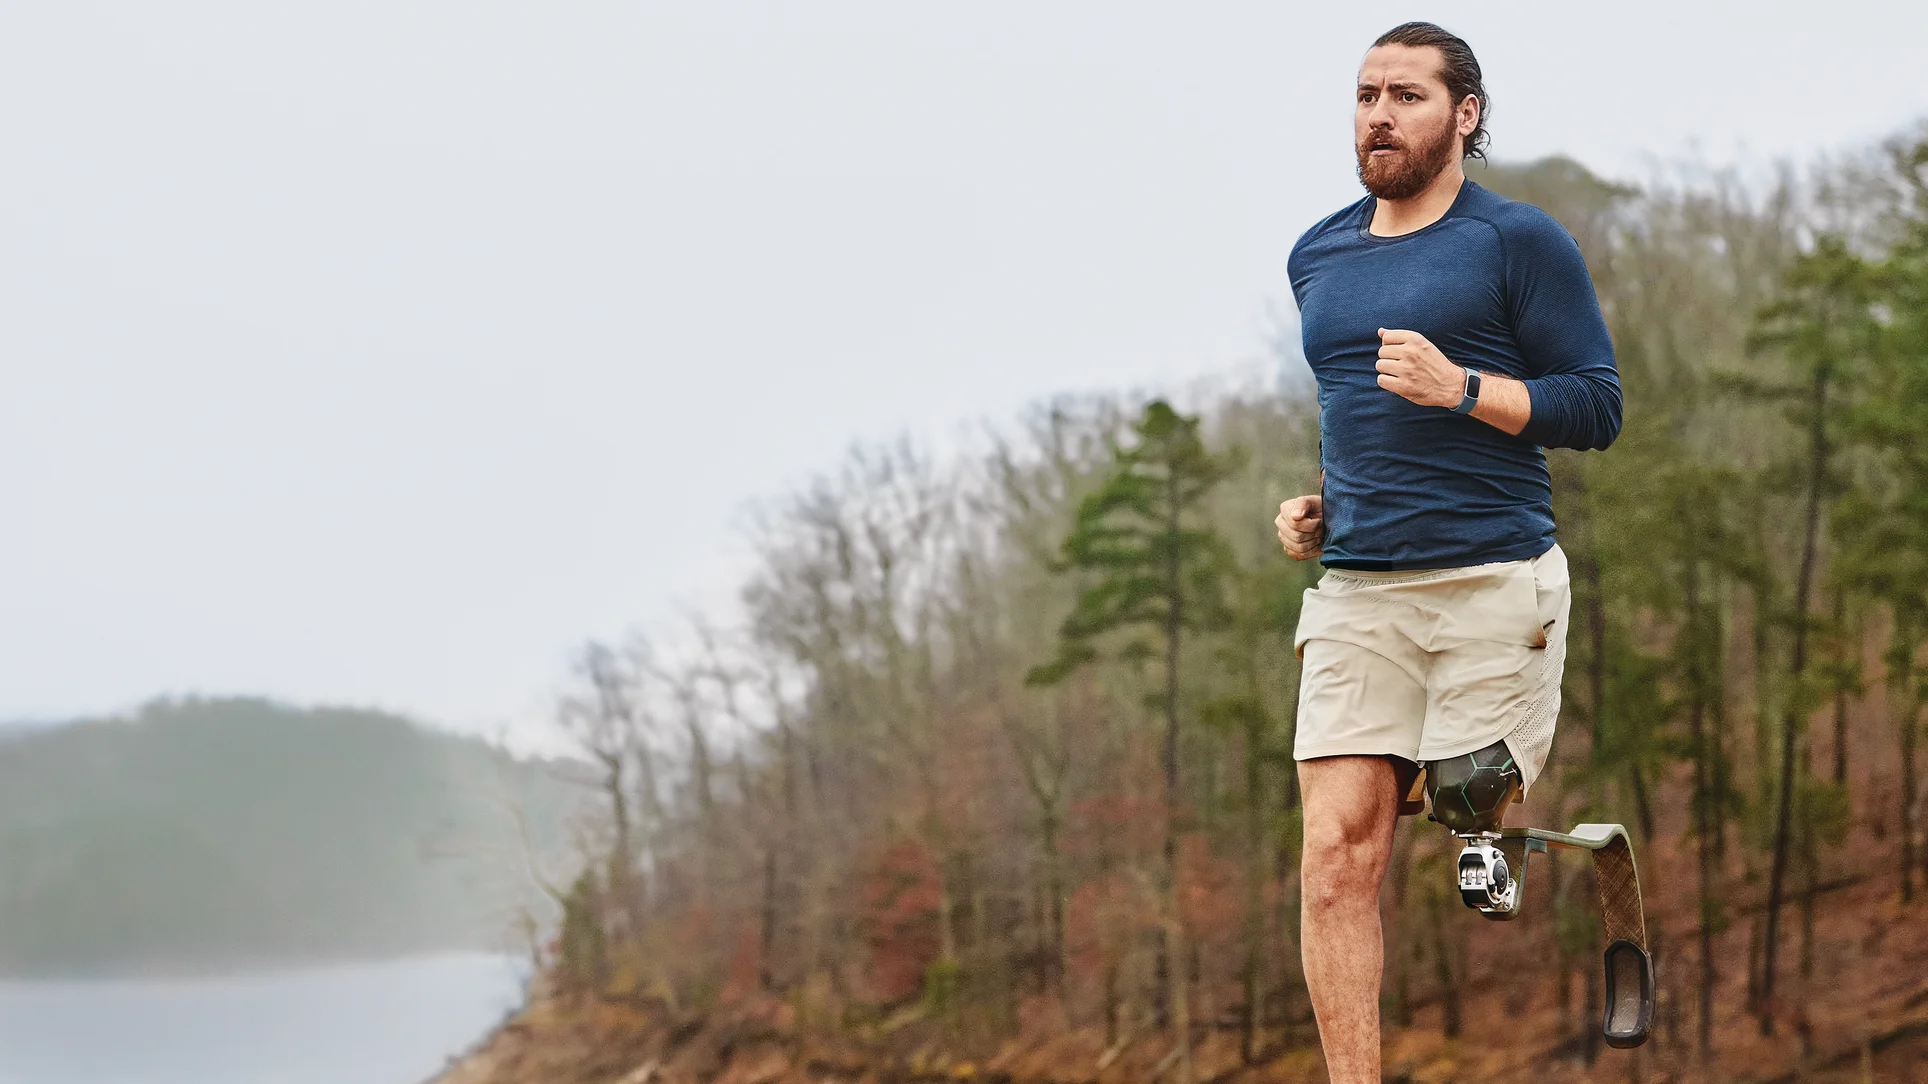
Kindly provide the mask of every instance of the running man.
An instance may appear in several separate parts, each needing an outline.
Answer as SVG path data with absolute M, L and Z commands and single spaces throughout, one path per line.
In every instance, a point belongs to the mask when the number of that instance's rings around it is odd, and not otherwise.
M 1304 801 L 1303 960 L 1331 1081 L 1342 1084 L 1380 1081 L 1379 995 L 1384 957 L 1378 900 L 1398 816 L 1419 813 L 1421 766 L 1505 744 L 1522 797 L 1546 762 L 1558 709 L 1570 600 L 1567 561 L 1556 541 L 1545 447 L 1605 449 L 1621 428 L 1621 397 L 1612 345 L 1578 245 L 1548 213 L 1487 191 L 1464 175 L 1463 158 L 1484 156 L 1488 100 L 1478 62 L 1464 41 L 1432 24 L 1414 22 L 1389 30 L 1369 50 L 1358 73 L 1354 135 L 1358 174 L 1369 195 L 1314 225 L 1293 247 L 1287 269 L 1301 313 L 1304 352 L 1317 380 L 1322 432 L 1320 493 L 1284 501 L 1275 523 L 1285 552 L 1298 561 L 1318 557 L 1327 571 L 1306 597 L 1294 644 L 1303 665 L 1295 751 Z

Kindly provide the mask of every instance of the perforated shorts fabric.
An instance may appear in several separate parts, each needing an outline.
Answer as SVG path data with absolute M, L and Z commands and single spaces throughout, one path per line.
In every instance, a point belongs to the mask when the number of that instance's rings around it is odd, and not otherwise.
M 1537 778 L 1550 755 L 1560 707 L 1567 638 L 1563 635 L 1549 635 L 1549 644 L 1541 659 L 1541 671 L 1536 681 L 1536 690 L 1517 726 L 1506 735 L 1506 742 L 1520 768 L 1528 786 Z
M 1295 746 L 1297 760 L 1336 755 L 1392 755 L 1417 763 L 1459 756 L 1504 739 L 1520 765 L 1525 786 L 1532 787 L 1550 753 L 1559 707 L 1571 589 L 1565 555 L 1556 545 L 1535 559 L 1423 572 L 1377 573 L 1328 570 L 1316 588 L 1307 591 L 1294 646 L 1303 662 Z

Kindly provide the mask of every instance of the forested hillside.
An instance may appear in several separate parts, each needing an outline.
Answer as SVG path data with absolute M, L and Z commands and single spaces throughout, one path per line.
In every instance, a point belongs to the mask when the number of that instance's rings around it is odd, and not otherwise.
M 185 700 L 152 703 L 131 717 L 28 729 L 0 741 L 0 975 L 202 971 L 462 947 L 514 949 L 519 911 L 543 912 L 523 870 L 518 810 L 550 864 L 565 861 L 564 817 L 580 792 L 550 765 L 518 762 L 479 740 L 432 731 L 392 716 L 356 710 L 301 710 L 256 700 Z
M 670 669 L 652 652 L 590 648 L 570 725 L 602 765 L 608 848 L 576 883 L 552 972 L 556 992 L 454 1080 L 701 1080 L 853 1079 L 868 1071 L 1029 1081 L 1303 1079 L 1316 1072 L 1315 1032 L 1298 964 L 1298 892 L 1320 857 L 1302 854 L 1292 750 L 1297 606 L 1319 570 L 1282 557 L 1272 521 L 1280 502 L 1316 486 L 1317 406 L 1271 387 L 1211 387 L 1169 402 L 1126 393 L 1054 400 L 953 462 L 907 441 L 863 450 L 817 484 L 765 509 L 745 622 Z M 1555 759 L 1515 823 L 1623 822 L 1635 835 L 1645 876 L 1662 1000 L 1653 1039 L 1631 1054 L 1600 1044 L 1600 949 L 1589 868 L 1568 858 L 1536 866 L 1523 923 L 1487 924 L 1461 907 L 1451 878 L 1455 841 L 1421 818 L 1403 822 L 1386 896 L 1388 1072 L 1416 1080 L 1711 1079 L 1922 1079 L 1928 998 L 1918 740 L 1928 619 L 1928 144 L 1910 136 L 1853 158 L 1747 186 L 1718 176 L 1641 189 L 1606 183 L 1569 160 L 1471 170 L 1479 183 L 1545 208 L 1569 228 L 1587 256 L 1616 346 L 1626 400 L 1624 433 L 1607 453 L 1550 452 L 1560 536 L 1574 572 L 1570 651 Z

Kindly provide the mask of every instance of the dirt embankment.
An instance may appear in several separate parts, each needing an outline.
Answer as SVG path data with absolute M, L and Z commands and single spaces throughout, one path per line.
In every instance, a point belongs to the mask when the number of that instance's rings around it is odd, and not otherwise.
M 1661 1018 L 1647 1046 L 1632 1052 L 1598 1048 L 1590 1066 L 1580 1033 L 1584 994 L 1575 982 L 1563 1007 L 1533 916 L 1513 925 L 1464 920 L 1474 972 L 1459 1038 L 1444 1038 L 1441 1005 L 1420 1004 L 1411 1026 L 1387 1035 L 1385 1079 L 1420 1084 L 1571 1084 L 1613 1081 L 1746 1084 L 1928 1084 L 1928 899 L 1900 905 L 1891 863 L 1869 861 L 1818 885 L 1810 957 L 1803 974 L 1798 900 L 1784 912 L 1785 945 L 1779 986 L 1786 994 L 1771 1038 L 1745 1010 L 1750 927 L 1759 904 L 1737 899 L 1730 926 L 1715 942 L 1719 968 L 1712 1058 L 1703 1065 L 1696 1052 L 1699 960 L 1689 894 L 1662 887 L 1687 884 L 1686 855 L 1662 843 L 1643 858 L 1662 989 Z M 1173 1082 L 1170 1038 L 1152 1033 L 1107 1050 L 1100 1029 L 1067 1027 L 1052 998 L 1029 999 L 1021 1009 L 1019 1034 L 988 1054 L 945 1039 L 942 1027 L 909 1011 L 863 1035 L 801 1034 L 788 1003 L 771 997 L 729 1005 L 699 1019 L 674 1020 L 637 1007 L 540 997 L 433 1084 L 1143 1084 Z M 1194 1057 L 1196 1084 L 1313 1084 L 1326 1080 L 1316 1048 L 1285 1048 L 1276 1035 L 1257 1064 L 1243 1064 L 1237 1030 L 1201 1032 Z

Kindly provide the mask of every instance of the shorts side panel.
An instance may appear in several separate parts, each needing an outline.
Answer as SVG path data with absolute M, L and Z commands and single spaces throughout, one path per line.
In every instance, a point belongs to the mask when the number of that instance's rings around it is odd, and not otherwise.
M 1349 642 L 1319 638 L 1305 641 L 1293 757 L 1298 760 L 1335 755 L 1391 755 L 1417 761 L 1426 708 L 1426 687 L 1383 655 Z
M 1467 640 L 1454 643 L 1435 653 L 1429 683 L 1429 701 L 1420 756 L 1422 760 L 1437 760 L 1462 755 L 1506 738 L 1530 788 L 1549 755 L 1559 703 L 1571 602 L 1565 557 L 1557 546 L 1522 570 L 1532 577 L 1532 603 L 1534 613 L 1528 616 L 1544 629 L 1546 647 L 1533 648 L 1497 640 Z

